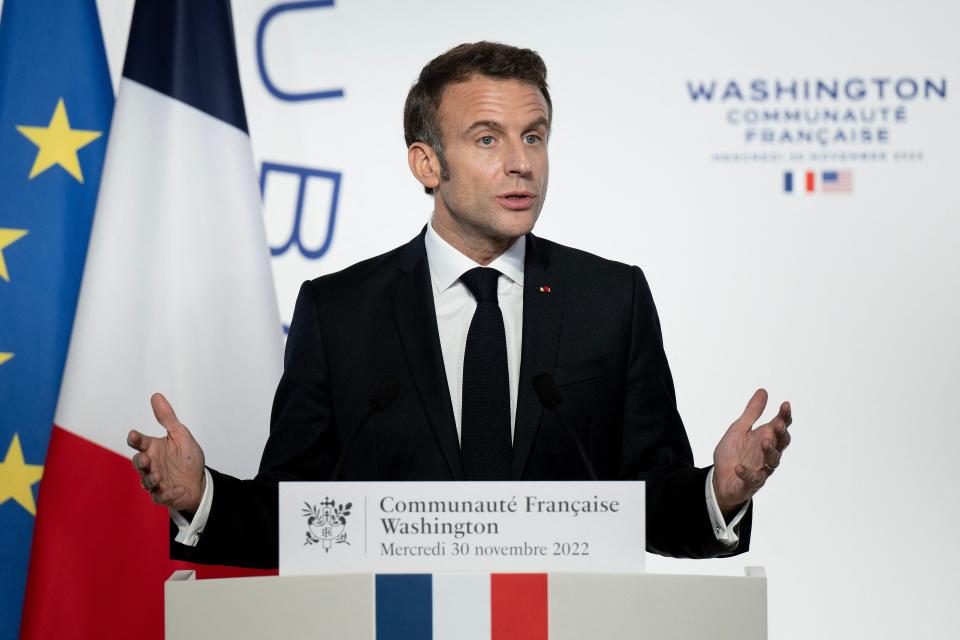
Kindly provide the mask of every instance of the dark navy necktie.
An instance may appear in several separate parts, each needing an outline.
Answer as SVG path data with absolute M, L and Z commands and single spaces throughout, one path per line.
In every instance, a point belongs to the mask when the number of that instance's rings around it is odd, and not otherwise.
M 512 460 L 511 421 L 508 368 L 504 323 L 497 296 L 497 286 L 500 273 L 496 269 L 478 267 L 464 273 L 460 279 L 476 298 L 477 306 L 468 331 L 463 367 L 461 431 L 461 450 L 464 475 L 467 480 L 509 480 Z

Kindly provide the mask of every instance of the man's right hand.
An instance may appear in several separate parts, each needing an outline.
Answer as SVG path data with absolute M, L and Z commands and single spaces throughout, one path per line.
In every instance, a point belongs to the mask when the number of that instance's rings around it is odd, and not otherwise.
M 132 429 L 128 435 L 127 444 L 139 452 L 132 457 L 133 466 L 139 472 L 142 487 L 149 492 L 154 502 L 192 515 L 198 509 L 205 487 L 205 472 L 203 451 L 190 432 L 177 418 L 171 406 L 161 393 L 156 393 L 151 398 L 152 409 L 157 420 L 166 430 L 167 435 L 163 437 L 151 437 Z

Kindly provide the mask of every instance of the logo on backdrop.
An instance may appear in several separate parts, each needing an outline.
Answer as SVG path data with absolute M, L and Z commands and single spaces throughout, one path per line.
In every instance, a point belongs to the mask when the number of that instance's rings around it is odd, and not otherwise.
M 339 504 L 327 497 L 318 504 L 303 503 L 302 516 L 307 519 L 307 529 L 305 535 L 304 546 L 318 544 L 328 553 L 334 544 L 349 544 L 346 530 L 347 518 L 351 513 L 352 503 Z
M 803 170 L 784 167 L 770 173 L 770 179 L 782 183 L 782 193 L 853 193 L 853 168 L 837 169 L 836 164 L 857 165 L 924 162 L 926 149 L 917 144 L 916 128 L 922 128 L 931 110 L 917 106 L 944 103 L 948 98 L 948 82 L 944 76 L 881 76 L 848 77 L 687 79 L 685 89 L 691 107 L 714 114 L 718 145 L 709 151 L 711 161 L 727 164 L 775 163 L 806 166 Z

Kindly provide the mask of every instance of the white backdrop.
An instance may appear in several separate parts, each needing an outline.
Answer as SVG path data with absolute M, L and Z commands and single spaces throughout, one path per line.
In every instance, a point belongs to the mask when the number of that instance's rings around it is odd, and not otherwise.
M 400 118 L 405 93 L 426 61 L 459 42 L 488 39 L 535 48 L 546 59 L 555 107 L 550 193 L 537 232 L 546 237 L 644 267 L 657 300 L 681 409 L 699 463 L 708 465 L 714 444 L 757 386 L 767 386 L 773 404 L 788 398 L 795 407 L 794 441 L 780 471 L 757 498 L 752 550 L 747 555 L 720 561 L 683 561 L 648 557 L 649 571 L 738 574 L 746 563 L 768 568 L 771 638 L 955 638 L 960 498 L 952 465 L 960 441 L 953 392 L 960 382 L 960 258 L 957 254 L 960 202 L 955 185 L 960 129 L 955 91 L 960 79 L 960 7 L 949 0 L 914 2 L 648 2 L 639 3 L 488 0 L 484 3 L 340 1 L 333 5 L 244 0 L 234 7 L 242 79 L 257 164 L 282 165 L 307 173 L 301 232 L 302 245 L 315 254 L 326 238 L 335 176 L 339 176 L 339 199 L 329 248 L 319 259 L 307 259 L 295 246 L 273 260 L 282 317 L 289 318 L 299 281 L 333 271 L 405 242 L 426 222 L 432 204 L 407 171 Z M 825 128 L 829 143 L 748 143 L 746 126 L 729 123 L 766 112 L 838 110 L 854 109 L 854 122 L 756 125 L 780 135 Z M 265 212 L 271 244 L 280 248 L 291 235 L 299 177 L 276 169 L 266 172 Z M 112 71 L 120 71 L 132 1 L 99 0 Z M 763 80 L 767 89 L 796 80 L 800 96 L 750 100 L 752 80 Z M 823 170 L 852 171 L 853 192 L 822 193 Z M 802 98 L 803 80 L 839 83 L 839 97 Z M 720 85 L 712 101 L 691 100 L 687 82 Z M 834 137 L 865 129 L 887 142 L 836 142 Z M 342 98 L 290 100 L 277 96 L 341 89 Z M 756 152 L 780 155 L 764 162 L 716 158 Z M 732 79 L 747 99 L 719 99 Z M 840 159 L 836 153 L 885 154 L 883 159 Z M 903 110 L 901 118 L 879 123 L 882 108 Z M 805 171 L 816 172 L 813 193 L 803 193 Z M 258 27 L 270 10 L 262 45 L 257 44 Z M 783 190 L 786 171 L 793 172 L 794 193 Z M 926 80 L 944 91 L 923 95 Z

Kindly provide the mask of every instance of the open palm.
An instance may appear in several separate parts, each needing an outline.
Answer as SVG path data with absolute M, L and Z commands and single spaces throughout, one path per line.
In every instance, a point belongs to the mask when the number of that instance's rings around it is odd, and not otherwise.
M 756 428 L 752 428 L 762 414 L 769 397 L 764 389 L 758 389 L 748 403 L 743 413 L 729 428 L 718 444 L 714 452 L 714 488 L 719 506 L 725 514 L 737 508 L 753 496 L 764 484 L 780 463 L 783 450 L 789 445 L 790 439 L 788 428 L 793 421 L 789 402 L 782 403 L 778 413 L 771 421 Z
M 162 394 L 156 393 L 151 398 L 152 409 L 157 420 L 168 433 L 163 437 L 151 437 L 132 429 L 128 435 L 127 444 L 139 452 L 133 456 L 132 461 L 140 476 L 142 486 L 149 491 L 154 502 L 188 513 L 195 512 L 203 495 L 205 480 L 203 451 L 188 429 L 178 419 L 171 406 Z

